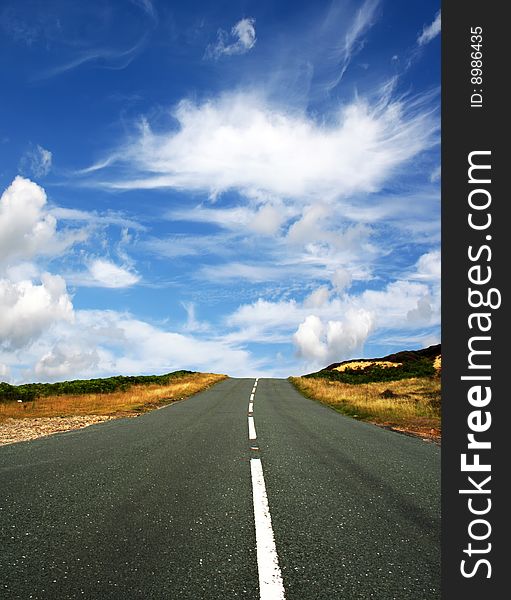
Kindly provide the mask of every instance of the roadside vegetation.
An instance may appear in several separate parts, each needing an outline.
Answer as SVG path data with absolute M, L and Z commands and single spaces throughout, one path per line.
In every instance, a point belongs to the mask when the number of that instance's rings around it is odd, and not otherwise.
M 30 419 L 46 417 L 69 417 L 85 415 L 120 416 L 136 415 L 190 396 L 211 386 L 227 377 L 226 375 L 185 371 L 179 371 L 160 376 L 116 377 L 100 379 L 70 381 L 50 384 L 30 384 L 15 386 L 0 382 L 0 422 L 9 419 Z
M 323 403 L 348 416 L 403 432 L 438 441 L 441 435 L 441 346 L 437 345 L 422 350 L 401 352 L 377 359 L 361 359 L 335 363 L 317 372 L 300 377 L 291 377 L 290 381 L 305 396 Z
M 441 433 L 440 381 L 439 377 L 424 377 L 390 381 L 353 384 L 319 378 L 293 377 L 289 379 L 301 393 L 310 398 L 321 402 L 348 416 L 400 431 L 432 439 L 439 440 Z
M 408 361 L 401 363 L 393 363 L 397 366 L 384 365 L 384 361 L 351 361 L 347 366 L 343 365 L 332 368 L 328 368 L 305 376 L 307 378 L 325 379 L 338 382 L 356 384 L 391 381 L 395 381 L 412 378 L 432 377 L 437 373 L 433 362 L 425 357 L 417 360 Z M 358 365 L 353 367 L 348 366 L 351 364 Z
M 66 381 L 53 383 L 32 383 L 15 386 L 0 381 L 0 402 L 12 400 L 30 401 L 42 397 L 51 396 L 91 394 L 97 393 L 102 394 L 118 391 L 124 391 L 134 385 L 143 384 L 167 384 L 171 381 L 194 373 L 190 371 L 182 370 L 162 375 L 134 376 L 116 376 L 105 378 Z

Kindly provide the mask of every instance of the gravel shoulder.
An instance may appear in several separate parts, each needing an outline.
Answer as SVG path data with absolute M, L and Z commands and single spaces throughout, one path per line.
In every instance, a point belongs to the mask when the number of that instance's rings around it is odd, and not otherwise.
M 4 421 L 0 422 L 0 445 L 12 444 L 18 442 L 31 440 L 37 438 L 71 430 L 80 429 L 95 424 L 110 420 L 117 417 L 107 416 L 93 415 L 89 416 L 55 417 L 49 417 L 18 419 L 9 418 Z

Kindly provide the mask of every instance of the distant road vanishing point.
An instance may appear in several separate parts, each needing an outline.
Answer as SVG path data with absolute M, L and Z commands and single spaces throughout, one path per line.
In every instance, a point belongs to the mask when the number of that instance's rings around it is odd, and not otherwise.
M 285 379 L 228 379 L 189 399 L 132 419 L 121 419 L 36 440 L 0 447 L 0 597 L 7 599 L 141 599 L 356 600 L 412 600 L 440 598 L 440 449 L 436 445 L 350 419 L 300 395 Z

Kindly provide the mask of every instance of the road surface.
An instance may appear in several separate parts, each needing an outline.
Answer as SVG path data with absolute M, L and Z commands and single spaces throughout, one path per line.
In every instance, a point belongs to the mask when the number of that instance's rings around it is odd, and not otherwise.
M 349 419 L 318 403 L 302 397 L 285 379 L 229 379 L 194 397 L 133 419 L 120 419 L 82 429 L 0 448 L 0 598 L 10 599 L 149 599 L 350 600 L 415 600 L 440 598 L 440 451 L 438 446 Z

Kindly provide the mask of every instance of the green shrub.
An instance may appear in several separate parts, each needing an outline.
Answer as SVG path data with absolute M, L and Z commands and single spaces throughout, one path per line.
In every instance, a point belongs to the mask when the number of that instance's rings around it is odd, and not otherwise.
M 17 401 L 27 402 L 35 399 L 35 395 L 34 391 L 27 389 L 20 389 L 16 386 L 13 386 L 9 384 L 4 382 L 0 382 L 0 402 Z
M 75 395 L 93 393 L 104 394 L 126 389 L 134 385 L 160 384 L 164 385 L 174 378 L 193 373 L 192 371 L 182 370 L 162 375 L 132 376 L 117 376 L 86 380 L 77 380 L 52 383 L 33 383 L 14 386 L 0 381 L 0 402 L 13 401 L 29 401 L 39 397 L 63 395 Z
M 432 361 L 426 358 L 406 362 L 399 366 L 386 368 L 375 364 L 371 364 L 365 368 L 347 368 L 343 371 L 324 369 L 316 373 L 305 375 L 306 378 L 321 378 L 329 380 L 352 384 L 362 384 L 375 382 L 394 381 L 415 377 L 429 377 L 435 375 L 436 371 Z

